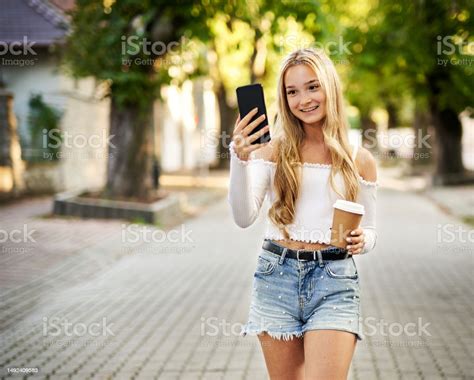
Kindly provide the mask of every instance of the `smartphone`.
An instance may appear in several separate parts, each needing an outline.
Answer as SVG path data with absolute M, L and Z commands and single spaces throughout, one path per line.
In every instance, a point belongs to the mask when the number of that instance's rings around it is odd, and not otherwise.
M 240 117 L 241 119 L 247 115 L 250 111 L 256 107 L 258 107 L 257 113 L 252 118 L 249 123 L 249 124 L 255 120 L 263 114 L 266 116 L 264 120 L 251 131 L 250 135 L 251 135 L 257 132 L 268 124 L 268 118 L 264 98 L 264 93 L 261 84 L 257 83 L 236 88 L 237 99 Z M 269 131 L 268 131 L 250 144 L 256 144 L 265 143 L 271 140 Z

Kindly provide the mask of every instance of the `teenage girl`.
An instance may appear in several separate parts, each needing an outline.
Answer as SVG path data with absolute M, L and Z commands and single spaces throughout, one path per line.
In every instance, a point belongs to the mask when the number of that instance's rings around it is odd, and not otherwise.
M 362 147 L 350 146 L 347 133 L 348 128 L 339 78 L 332 62 L 321 50 L 301 49 L 288 54 L 281 67 L 278 83 L 278 104 L 276 128 L 281 133 L 266 144 L 250 144 L 269 129 L 269 125 L 251 136 L 252 130 L 264 120 L 264 115 L 253 122 L 248 123 L 257 110 L 237 119 L 229 149 L 231 153 L 230 184 L 228 198 L 235 223 L 242 228 L 250 226 L 256 220 L 266 195 L 271 203 L 266 219 L 266 230 L 254 275 L 252 295 L 248 323 L 244 326 L 242 334 L 258 334 L 270 379 L 346 379 L 357 341 L 364 339 L 360 314 L 360 297 L 359 278 L 353 255 L 367 253 L 375 247 L 376 239 L 375 219 L 377 182 L 376 163 L 370 152 Z M 347 249 L 338 248 L 330 245 L 333 205 L 338 198 L 364 205 L 365 211 L 359 227 L 351 233 Z

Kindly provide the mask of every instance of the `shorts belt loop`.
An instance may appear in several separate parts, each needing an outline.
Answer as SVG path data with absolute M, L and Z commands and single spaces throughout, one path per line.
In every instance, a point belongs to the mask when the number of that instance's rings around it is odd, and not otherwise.
M 279 264 L 282 265 L 284 261 L 288 248 L 286 247 L 285 247 L 281 256 L 279 260 Z
M 319 265 L 321 267 L 325 266 L 323 264 L 323 260 L 321 251 L 319 250 L 317 250 L 317 253 Z

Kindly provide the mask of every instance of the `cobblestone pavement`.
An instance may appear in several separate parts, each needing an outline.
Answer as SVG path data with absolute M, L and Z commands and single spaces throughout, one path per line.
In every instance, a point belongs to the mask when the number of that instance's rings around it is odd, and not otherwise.
M 426 196 L 438 205 L 443 210 L 447 213 L 462 219 L 464 217 L 474 218 L 474 185 L 463 185 L 465 186 L 447 187 L 433 187 L 426 190 L 423 194 Z
M 244 230 L 234 225 L 225 199 L 219 198 L 201 215 L 172 228 L 166 235 L 160 229 L 112 221 L 42 218 L 51 208 L 50 198 L 40 198 L 0 207 L 0 378 L 21 377 L 7 371 L 13 367 L 39 367 L 39 373 L 29 377 L 38 379 L 267 379 L 265 365 L 257 337 L 239 337 L 240 325 L 246 321 L 250 300 L 252 277 L 263 231 L 262 218 L 253 226 Z M 391 379 L 473 379 L 473 238 L 468 226 L 445 214 L 424 196 L 380 188 L 378 200 L 378 241 L 376 250 L 355 258 L 360 274 L 361 294 L 366 340 L 358 344 L 350 372 L 350 380 Z

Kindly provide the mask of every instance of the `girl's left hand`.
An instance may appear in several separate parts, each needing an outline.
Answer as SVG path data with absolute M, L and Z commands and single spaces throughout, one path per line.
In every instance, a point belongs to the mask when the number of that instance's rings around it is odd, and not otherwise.
M 358 229 L 351 231 L 346 239 L 348 242 L 347 249 L 349 252 L 349 254 L 360 254 L 365 244 L 365 236 L 362 228 L 358 228 Z

